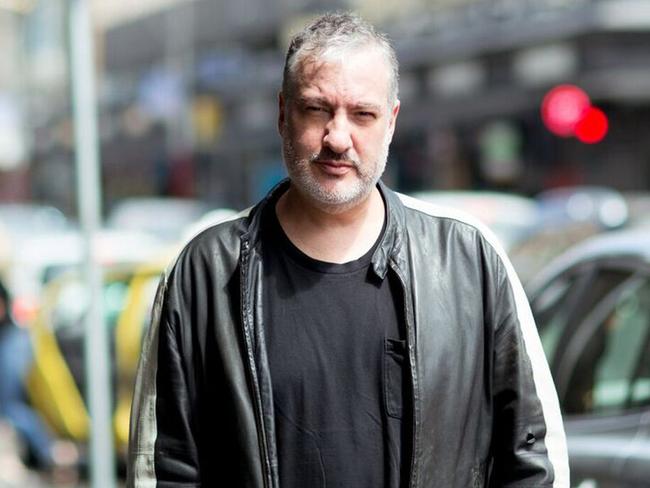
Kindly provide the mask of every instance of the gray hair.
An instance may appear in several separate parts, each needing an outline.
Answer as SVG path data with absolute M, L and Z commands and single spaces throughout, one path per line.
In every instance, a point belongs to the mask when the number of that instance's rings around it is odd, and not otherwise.
M 328 13 L 319 17 L 292 38 L 286 56 L 283 75 L 282 90 L 285 97 L 289 98 L 292 94 L 297 68 L 307 58 L 330 56 L 361 46 L 372 46 L 378 48 L 385 58 L 390 69 L 389 92 L 389 102 L 393 103 L 397 100 L 398 94 L 399 66 L 395 52 L 388 38 L 385 34 L 376 31 L 373 25 L 353 13 Z

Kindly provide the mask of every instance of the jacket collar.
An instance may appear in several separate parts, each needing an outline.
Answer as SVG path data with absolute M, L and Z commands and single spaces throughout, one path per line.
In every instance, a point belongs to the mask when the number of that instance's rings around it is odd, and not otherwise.
M 378 188 L 384 201 L 386 209 L 386 227 L 382 239 L 374 253 L 372 260 L 373 269 L 378 276 L 383 279 L 387 272 L 390 260 L 394 260 L 401 268 L 403 257 L 402 251 L 404 234 L 404 223 L 405 211 L 404 206 L 396 193 L 391 190 L 381 181 L 378 182 Z
M 402 258 L 401 250 L 403 245 L 404 207 L 397 194 L 388 188 L 383 182 L 379 181 L 377 186 L 384 201 L 386 209 L 386 226 L 380 242 L 373 255 L 371 262 L 376 275 L 382 279 L 386 276 L 390 260 L 393 259 L 400 267 Z M 248 231 L 242 237 L 243 248 L 248 250 L 249 244 L 256 249 L 260 244 L 262 220 L 265 208 L 269 205 L 274 205 L 280 197 L 290 186 L 290 180 L 286 178 L 275 186 L 252 210 L 249 216 Z

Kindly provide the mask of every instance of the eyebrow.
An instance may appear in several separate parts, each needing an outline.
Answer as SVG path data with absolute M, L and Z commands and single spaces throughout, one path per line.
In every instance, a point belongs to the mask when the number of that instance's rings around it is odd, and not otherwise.
M 323 97 L 308 97 L 302 96 L 297 99 L 301 105 L 316 104 L 325 105 L 329 105 L 329 102 Z M 381 111 L 382 107 L 380 105 L 368 102 L 360 102 L 352 105 L 352 108 L 358 110 L 368 110 Z
M 313 104 L 317 104 L 326 105 L 328 104 L 324 97 L 310 97 L 300 96 L 298 99 L 299 103 L 303 105 Z
M 353 104 L 353 108 L 357 109 L 366 110 L 382 111 L 382 107 L 379 105 L 372 103 L 365 102 L 361 102 L 354 105 Z

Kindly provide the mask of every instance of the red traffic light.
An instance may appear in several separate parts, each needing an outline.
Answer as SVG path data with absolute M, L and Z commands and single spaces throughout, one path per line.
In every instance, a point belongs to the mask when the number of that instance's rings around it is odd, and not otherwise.
M 575 135 L 582 143 L 593 144 L 602 141 L 608 131 L 608 120 L 603 111 L 595 107 L 590 107 L 586 112 L 583 117 L 578 123 L 575 128 Z
M 547 93 L 542 102 L 541 114 L 544 123 L 549 130 L 555 134 L 562 137 L 569 137 L 573 136 L 575 132 L 575 128 L 591 105 L 588 95 L 581 88 L 571 85 L 560 85 Z
M 591 144 L 599 142 L 604 138 L 608 130 L 608 120 L 603 111 L 591 105 L 591 101 L 585 91 L 576 86 L 566 84 L 557 86 L 548 92 L 542 101 L 541 112 L 542 119 L 546 127 L 553 133 L 561 137 L 570 137 L 574 136 L 584 143 Z

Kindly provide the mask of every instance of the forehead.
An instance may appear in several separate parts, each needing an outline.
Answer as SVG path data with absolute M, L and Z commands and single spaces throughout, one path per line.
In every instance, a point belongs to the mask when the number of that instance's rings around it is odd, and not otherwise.
M 353 50 L 343 50 L 331 51 L 318 55 L 307 57 L 297 66 L 295 81 L 295 89 L 300 96 L 310 96 L 344 98 L 362 99 L 375 102 L 385 102 L 389 97 L 391 69 L 385 55 L 375 47 L 363 47 Z

